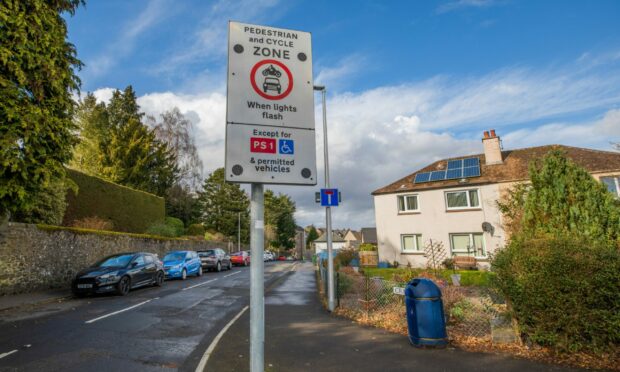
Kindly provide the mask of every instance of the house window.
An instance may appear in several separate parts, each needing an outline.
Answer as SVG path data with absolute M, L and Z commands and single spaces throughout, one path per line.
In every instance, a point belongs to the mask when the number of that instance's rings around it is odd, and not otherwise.
M 616 197 L 620 197 L 620 176 L 613 176 L 611 177 L 601 177 L 601 182 L 606 186 L 609 191 L 613 193 Z
M 446 205 L 448 210 L 453 210 L 474 208 L 478 208 L 480 204 L 478 189 L 473 189 L 471 190 L 465 190 L 445 193 L 446 197 Z
M 450 234 L 451 246 L 451 252 L 453 256 L 465 256 L 486 257 L 486 252 L 484 238 L 482 233 L 459 233 L 455 234 Z
M 415 212 L 419 211 L 418 195 L 402 195 L 397 197 L 398 201 L 398 209 L 399 213 L 406 212 Z
M 401 236 L 401 242 L 402 252 L 421 252 L 423 248 L 422 245 L 422 238 L 421 234 L 406 234 Z

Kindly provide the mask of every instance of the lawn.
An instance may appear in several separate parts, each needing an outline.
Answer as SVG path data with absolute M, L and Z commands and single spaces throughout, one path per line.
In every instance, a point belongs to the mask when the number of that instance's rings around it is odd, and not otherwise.
M 381 277 L 387 280 L 393 280 L 395 275 L 401 278 L 411 278 L 424 271 L 429 271 L 424 269 L 396 268 L 364 268 L 363 271 L 366 276 L 375 277 Z M 487 271 L 463 270 L 459 270 L 455 271 L 462 276 L 460 282 L 462 286 L 475 286 L 486 287 L 490 286 L 490 279 L 493 273 Z M 450 275 L 455 273 L 453 270 L 439 270 L 439 276 L 443 279 L 451 282 Z

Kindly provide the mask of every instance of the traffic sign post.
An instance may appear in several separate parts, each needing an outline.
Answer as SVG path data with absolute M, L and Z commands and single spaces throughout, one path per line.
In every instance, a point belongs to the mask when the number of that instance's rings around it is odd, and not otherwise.
M 330 207 L 339 205 L 340 198 L 340 194 L 338 190 L 339 189 L 321 189 L 320 196 L 320 200 L 321 206 Z
M 250 281 L 250 371 L 262 372 L 264 367 L 264 263 L 262 259 L 264 250 L 264 184 L 317 185 L 311 39 L 311 34 L 304 32 L 233 22 L 229 22 L 227 92 L 225 180 L 229 182 L 251 183 L 250 224 L 252 263 Z

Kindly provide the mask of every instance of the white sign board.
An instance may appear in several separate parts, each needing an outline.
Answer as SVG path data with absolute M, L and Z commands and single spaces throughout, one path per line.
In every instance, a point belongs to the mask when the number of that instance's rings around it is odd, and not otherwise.
M 316 152 L 314 122 L 314 97 L 312 71 L 311 37 L 309 33 L 233 22 L 229 22 L 226 152 L 226 180 L 231 182 L 306 185 L 316 185 Z
M 405 288 L 401 287 L 393 287 L 393 293 L 397 295 L 400 295 L 404 296 L 405 294 Z
M 233 22 L 229 22 L 228 67 L 228 90 L 227 123 L 254 124 L 314 129 L 314 99 L 312 69 L 311 37 L 310 33 Z

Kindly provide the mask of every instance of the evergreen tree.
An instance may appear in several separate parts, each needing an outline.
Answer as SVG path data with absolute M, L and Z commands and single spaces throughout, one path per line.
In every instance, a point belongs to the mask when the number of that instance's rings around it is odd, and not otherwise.
M 37 194 L 55 189 L 58 182 L 64 182 L 64 164 L 70 160 L 72 148 L 76 141 L 73 123 L 71 119 L 74 108 L 72 94 L 78 90 L 80 82 L 75 72 L 82 67 L 73 44 L 66 41 L 68 27 L 62 13 L 73 15 L 79 5 L 84 4 L 82 0 L 4 0 L 0 4 L 0 215 L 31 210 L 37 202 Z
M 272 190 L 265 190 L 265 224 L 275 229 L 275 238 L 269 242 L 269 245 L 279 248 L 289 249 L 294 247 L 294 243 L 296 224 L 294 217 L 296 208 L 295 204 L 288 195 L 282 194 L 275 195 Z
M 86 97 L 78 103 L 74 118 L 75 123 L 79 130 L 79 143 L 75 148 L 72 161 L 70 162 L 70 166 L 85 173 L 93 175 L 102 175 L 103 171 L 102 166 L 102 150 L 103 143 L 107 142 L 112 134 L 109 125 L 107 109 L 103 102 L 98 103 L 95 97 L 92 93 L 88 93 Z
M 612 194 L 607 191 L 606 187 L 596 180 L 584 169 L 575 164 L 560 151 L 555 150 L 548 153 L 539 164 L 530 164 L 530 184 L 514 188 L 507 201 L 499 203 L 503 213 L 511 219 L 519 218 L 518 223 L 513 223 L 513 234 L 523 237 L 546 236 L 578 236 L 593 240 L 618 240 L 620 236 L 620 209 Z
M 203 186 L 203 190 L 199 194 L 199 199 L 202 215 L 203 225 L 209 230 L 213 230 L 229 237 L 237 237 L 239 212 L 241 215 L 241 239 L 244 243 L 249 241 L 249 198 L 238 184 L 231 184 L 225 182 L 224 168 L 218 168 L 206 179 Z
M 194 192 L 187 187 L 176 184 L 167 190 L 165 198 L 166 210 L 166 215 L 169 216 L 178 218 L 182 220 L 186 227 L 196 222 L 200 219 L 200 205 Z
M 311 225 L 308 232 L 306 240 L 306 247 L 309 249 L 313 241 L 317 239 L 319 236 L 317 231 L 313 224 Z

